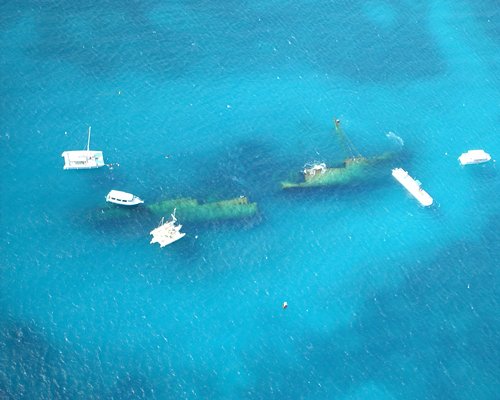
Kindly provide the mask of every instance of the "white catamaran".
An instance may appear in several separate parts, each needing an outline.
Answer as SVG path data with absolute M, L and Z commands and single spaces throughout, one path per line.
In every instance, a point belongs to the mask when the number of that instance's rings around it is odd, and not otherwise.
M 64 158 L 65 164 L 63 168 L 66 170 L 69 169 L 90 169 L 97 168 L 101 167 L 105 165 L 102 151 L 90 150 L 91 127 L 89 125 L 88 134 L 88 139 L 87 146 L 86 150 L 69 151 L 65 151 L 60 155 Z
M 179 231 L 183 225 L 175 225 L 177 220 L 175 216 L 176 209 L 174 207 L 174 211 L 171 215 L 171 220 L 164 222 L 163 216 L 159 226 L 150 232 L 153 237 L 150 242 L 150 244 L 159 243 L 161 248 L 166 246 L 180 239 L 185 236 L 185 233 Z

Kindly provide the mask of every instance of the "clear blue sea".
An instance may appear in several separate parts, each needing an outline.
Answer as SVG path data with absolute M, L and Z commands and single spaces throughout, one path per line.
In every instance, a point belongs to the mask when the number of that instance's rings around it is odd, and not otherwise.
M 499 162 L 461 167 L 456 158 L 467 149 L 483 149 L 500 161 L 500 7 L 496 0 L 413 1 L 396 0 L 222 1 L 78 1 L 8 0 L 0 4 L 0 399 L 498 399 L 500 388 L 500 241 Z M 184 225 L 185 239 L 163 249 L 149 244 L 149 232 L 159 221 L 118 219 L 104 224 L 94 218 L 111 188 L 133 192 L 150 204 L 164 198 L 191 197 L 206 201 L 245 196 L 258 203 L 259 214 L 252 220 Z M 386 172 L 367 183 L 338 188 L 282 192 L 279 181 L 295 177 L 306 162 L 316 160 L 336 165 L 347 156 L 333 134 L 332 117 L 341 118 L 345 133 L 368 158 L 401 147 Z M 84 149 L 88 125 L 92 126 L 92 146 L 118 167 L 84 171 L 64 171 L 61 151 Z M 390 175 L 391 167 L 405 167 L 435 199 L 435 206 L 423 209 Z M 405 142 L 402 147 L 386 135 L 391 131 Z

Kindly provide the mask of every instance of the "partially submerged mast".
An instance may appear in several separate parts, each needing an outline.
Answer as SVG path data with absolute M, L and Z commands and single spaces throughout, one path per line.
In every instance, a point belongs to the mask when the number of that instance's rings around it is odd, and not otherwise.
M 339 140 L 344 149 L 350 156 L 350 158 L 361 158 L 362 156 L 361 154 L 355 147 L 344 132 L 341 126 L 341 121 L 338 119 L 334 119 L 334 122 L 335 130 L 339 138 Z

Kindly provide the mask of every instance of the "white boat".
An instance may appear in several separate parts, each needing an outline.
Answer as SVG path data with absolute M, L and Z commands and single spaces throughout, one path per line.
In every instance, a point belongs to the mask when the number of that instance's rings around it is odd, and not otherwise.
M 327 168 L 325 163 L 314 163 L 312 164 L 306 164 L 304 167 L 303 174 L 306 176 L 314 176 L 319 174 L 323 174 L 326 172 Z
M 115 204 L 128 206 L 132 206 L 144 203 L 144 201 L 137 196 L 130 193 L 125 192 L 116 190 L 111 190 L 106 197 L 106 201 Z
M 421 183 L 417 180 L 413 179 L 408 173 L 408 172 L 401 168 L 396 168 L 392 170 L 392 176 L 414 197 L 419 201 L 421 205 L 425 206 L 429 206 L 433 204 L 433 199 L 426 191 L 421 188 Z
M 491 156 L 483 150 L 470 150 L 465 153 L 462 154 L 458 159 L 461 165 L 476 164 L 483 163 L 487 162 L 491 160 Z
M 176 209 L 175 208 L 171 216 L 171 220 L 165 222 L 163 217 L 158 227 L 150 232 L 153 237 L 150 242 L 150 244 L 159 243 L 161 248 L 166 246 L 180 239 L 185 236 L 185 233 L 179 231 L 183 225 L 175 225 L 177 220 L 175 216 Z
M 105 165 L 102 151 L 90 150 L 91 127 L 89 127 L 88 132 L 88 139 L 87 146 L 86 150 L 68 151 L 64 151 L 61 155 L 64 159 L 65 162 L 64 169 L 90 169 L 97 168 L 101 167 Z

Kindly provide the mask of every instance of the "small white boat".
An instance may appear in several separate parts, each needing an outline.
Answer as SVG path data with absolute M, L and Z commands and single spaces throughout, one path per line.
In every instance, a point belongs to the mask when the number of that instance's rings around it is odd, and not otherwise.
M 303 174 L 306 176 L 314 176 L 319 174 L 323 174 L 326 172 L 327 168 L 325 163 L 314 163 L 312 164 L 306 164 L 304 167 Z
M 489 161 L 491 160 L 491 156 L 483 150 L 470 150 L 467 152 L 462 154 L 458 159 L 461 165 L 476 164 L 484 163 Z
M 175 225 L 177 220 L 175 216 L 176 209 L 175 208 L 171 216 L 171 220 L 165 222 L 163 217 L 158 227 L 150 232 L 153 237 L 150 242 L 150 244 L 159 243 L 161 248 L 166 246 L 180 239 L 185 236 L 185 233 L 179 231 L 183 225 Z
M 89 127 L 88 134 L 88 139 L 87 146 L 86 150 L 69 151 L 65 151 L 60 155 L 64 158 L 65 164 L 63 168 L 66 170 L 69 169 L 90 169 L 97 168 L 101 167 L 105 165 L 102 151 L 90 150 L 90 145 L 91 127 Z
M 111 190 L 105 198 L 107 202 L 113 203 L 115 204 L 128 206 L 132 206 L 144 203 L 144 201 L 137 196 L 130 193 L 125 192 L 116 190 Z
M 414 197 L 420 202 L 420 204 L 426 207 L 433 204 L 433 199 L 426 191 L 421 188 L 421 183 L 417 180 L 413 179 L 408 173 L 408 172 L 401 168 L 396 168 L 392 170 L 392 176 Z

